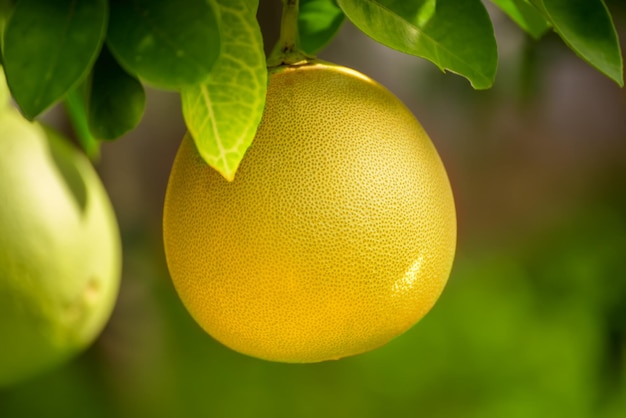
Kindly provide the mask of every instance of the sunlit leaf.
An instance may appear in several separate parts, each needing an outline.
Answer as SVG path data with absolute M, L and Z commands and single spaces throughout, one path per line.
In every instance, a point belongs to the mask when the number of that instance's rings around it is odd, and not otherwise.
M 206 83 L 186 88 L 181 91 L 184 118 L 190 132 L 203 159 L 222 174 L 228 180 L 233 180 L 237 169 L 246 151 L 253 139 L 263 112 L 267 80 L 267 73 L 261 33 L 255 15 L 247 5 L 247 0 L 218 0 L 222 46 L 221 54 Z
M 33 118 L 60 99 L 71 89 L 80 83 L 88 73 L 100 50 L 106 32 L 107 10 L 107 0 L 22 0 L 17 3 L 5 29 L 3 51 L 6 75 L 13 96 L 27 118 Z
M 104 48 L 94 67 L 90 85 L 88 116 L 89 127 L 92 133 L 99 139 L 109 140 L 114 139 L 135 128 L 142 118 L 145 105 L 145 94 L 142 84 L 135 78 L 124 71 L 110 54 L 107 48 Z
M 551 27 L 550 22 L 546 20 L 541 12 L 526 0 L 491 0 L 524 30 L 535 39 L 539 39 Z
M 546 18 L 550 20 L 555 30 L 567 45 L 586 61 L 623 87 L 623 62 L 617 34 L 609 12 L 602 0 L 532 0 L 537 7 L 544 12 Z
M 338 0 L 339 5 L 348 18 L 362 31 L 380 43 L 400 51 L 430 60 L 441 69 L 451 71 L 467 78 L 474 88 L 481 89 L 490 87 L 494 81 L 497 64 L 497 49 L 491 21 L 484 6 L 480 0 L 419 0 L 415 1 L 397 0 Z
M 205 81 L 219 55 L 220 41 L 217 19 L 211 1 L 203 0 L 111 0 L 111 14 L 107 42 L 112 52 L 127 71 L 155 86 L 168 89 L 175 89 Z
M 299 27 L 300 45 L 304 52 L 311 54 L 315 54 L 329 43 L 337 33 L 345 20 L 345 16 L 334 0 L 301 0 L 298 22 Z

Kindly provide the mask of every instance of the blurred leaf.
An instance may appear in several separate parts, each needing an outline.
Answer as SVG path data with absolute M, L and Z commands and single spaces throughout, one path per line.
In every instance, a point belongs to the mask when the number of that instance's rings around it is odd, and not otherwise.
M 491 0 L 524 30 L 535 39 L 539 39 L 552 26 L 544 17 L 541 12 L 526 0 Z
M 301 0 L 298 22 L 300 42 L 300 47 L 308 54 L 315 54 L 328 44 L 332 40 L 339 30 L 345 20 L 345 16 L 334 0 Z
M 91 81 L 88 111 L 88 122 L 90 131 L 99 139 L 109 140 L 114 139 L 135 128 L 142 118 L 145 106 L 145 93 L 141 83 L 122 69 L 110 53 L 107 48 L 103 48 L 102 52 L 95 65 Z
M 555 30 L 567 45 L 583 59 L 613 80 L 620 86 L 624 86 L 623 77 L 623 63 L 618 38 L 609 12 L 602 0 L 531 0 L 540 9 L 553 25 Z
M 497 65 L 497 48 L 490 18 L 480 0 L 419 0 L 415 1 L 395 0 L 338 0 L 338 4 L 349 19 L 362 31 L 377 41 L 396 50 L 428 59 L 444 71 L 449 70 L 467 78 L 475 89 L 489 88 L 493 84 Z
M 111 0 L 111 14 L 107 41 L 112 53 L 128 72 L 160 88 L 176 89 L 205 81 L 219 55 L 220 39 L 213 1 L 201 0 Z
M 247 5 L 247 0 L 218 0 L 221 25 L 222 52 L 206 83 L 186 88 L 181 91 L 183 113 L 188 128 L 203 159 L 222 174 L 227 180 L 232 181 L 244 154 L 254 137 L 263 112 L 267 80 L 267 73 L 261 33 L 256 18 Z
M 16 5 L 14 11 L 6 25 L 4 37 L 4 55 L 5 69 L 12 94 L 25 116 L 32 119 L 61 98 L 84 79 L 97 56 L 105 36 L 107 15 L 107 0 L 21 0 Z

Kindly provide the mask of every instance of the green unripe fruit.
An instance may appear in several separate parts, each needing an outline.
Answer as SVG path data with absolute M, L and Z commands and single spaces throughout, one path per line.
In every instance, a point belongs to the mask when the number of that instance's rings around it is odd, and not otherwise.
M 41 125 L 27 121 L 13 108 L 2 102 L 0 108 L 0 387 L 7 386 L 35 375 L 67 360 L 93 342 L 109 319 L 118 292 L 121 266 L 121 247 L 117 223 L 108 197 L 95 171 L 87 159 L 57 134 L 44 129 Z

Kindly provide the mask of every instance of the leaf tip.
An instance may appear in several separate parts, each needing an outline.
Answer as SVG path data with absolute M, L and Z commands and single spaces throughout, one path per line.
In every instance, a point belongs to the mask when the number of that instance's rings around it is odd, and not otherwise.
M 224 179 L 230 183 L 232 183 L 233 182 L 235 178 L 236 170 L 224 169 L 225 168 L 216 167 L 212 167 L 216 170 L 221 174 Z

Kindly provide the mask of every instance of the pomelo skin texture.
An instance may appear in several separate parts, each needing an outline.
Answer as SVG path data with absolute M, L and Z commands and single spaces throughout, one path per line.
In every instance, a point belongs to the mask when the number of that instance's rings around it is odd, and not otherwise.
M 69 359 L 94 341 L 109 318 L 118 292 L 121 269 L 121 247 L 117 223 L 107 195 L 96 173 L 87 159 L 61 137 L 36 123 L 27 122 L 16 110 L 8 107 L 0 109 L 0 387 L 11 385 L 47 370 Z
M 191 315 L 210 335 L 234 350 L 263 359 L 286 362 L 317 362 L 358 354 L 378 347 L 406 331 L 429 311 L 442 292 L 450 272 L 456 246 L 456 221 L 453 197 L 445 169 L 430 139 L 410 111 L 390 91 L 358 72 L 331 64 L 315 62 L 276 69 L 270 76 L 265 111 L 254 141 L 244 158 L 233 182 L 229 182 L 203 162 L 190 136 L 184 138 L 176 157 L 167 189 L 164 212 L 164 241 L 168 266 L 176 289 Z

